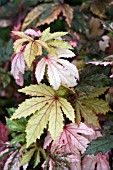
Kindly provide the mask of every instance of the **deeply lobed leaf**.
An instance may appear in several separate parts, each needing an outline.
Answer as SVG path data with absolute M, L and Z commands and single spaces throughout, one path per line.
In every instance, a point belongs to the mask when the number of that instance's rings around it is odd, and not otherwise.
M 20 91 L 30 95 L 37 96 L 30 99 L 27 99 L 26 101 L 19 105 L 18 109 L 16 110 L 11 119 L 13 119 L 30 116 L 31 114 L 35 114 L 29 119 L 26 129 L 27 135 L 27 146 L 28 146 L 34 142 L 36 142 L 37 137 L 39 139 L 44 130 L 45 129 L 49 121 L 49 130 L 54 141 L 58 137 L 63 130 L 63 113 L 65 114 L 67 118 L 73 122 L 74 122 L 75 117 L 74 112 L 74 110 L 70 104 L 67 100 L 61 97 L 55 96 L 55 92 L 53 91 L 51 87 L 49 87 L 44 84 L 41 84 L 37 85 L 32 85 L 24 88 L 20 90 Z

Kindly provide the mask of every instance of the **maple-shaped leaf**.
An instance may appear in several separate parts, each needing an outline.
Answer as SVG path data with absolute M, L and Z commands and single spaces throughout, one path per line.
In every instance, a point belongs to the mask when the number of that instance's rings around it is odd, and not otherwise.
M 96 167 L 96 170 L 110 170 L 109 160 L 109 156 L 108 153 L 107 153 L 103 155 L 102 154 L 100 151 L 96 156 L 92 155 L 85 156 L 85 158 L 83 158 L 82 165 L 82 170 L 90 169 L 91 170 L 95 170 Z
M 46 43 L 39 40 L 35 41 L 34 42 L 34 37 L 38 37 L 39 35 L 37 32 L 31 29 L 29 30 L 24 31 L 26 32 L 19 32 L 15 31 L 13 32 L 14 34 L 20 36 L 18 37 L 22 37 L 21 38 L 15 41 L 13 48 L 14 48 L 14 52 L 17 53 L 16 55 L 22 51 L 21 48 L 22 50 L 22 46 L 24 46 L 24 52 L 23 50 L 24 60 L 25 60 L 28 67 L 30 68 L 30 67 L 36 56 L 41 55 L 42 55 L 42 47 L 44 47 L 49 53 L 49 48 Z M 22 45 L 26 43 L 27 41 L 27 45 Z M 28 35 L 32 35 L 30 36 L 32 37 L 28 36 Z M 15 61 L 14 59 L 13 63 Z M 41 32 L 40 34 L 41 37 Z M 25 34 L 29 34 L 27 35 Z M 17 62 L 18 64 L 18 61 Z
M 104 89 L 100 89 L 100 92 L 99 89 L 96 93 L 96 95 L 91 94 L 93 95 L 90 96 L 91 92 L 89 94 L 89 96 L 85 95 L 85 94 L 78 97 L 78 99 L 77 99 L 75 104 L 76 116 L 76 122 L 79 124 L 81 121 L 81 117 L 83 117 L 85 121 L 89 124 L 91 124 L 95 126 L 100 127 L 97 116 L 95 115 L 98 114 L 105 114 L 110 110 L 109 106 L 107 102 L 101 99 L 95 97 L 97 96 L 104 92 Z M 106 91 L 106 88 L 105 89 Z M 93 90 L 92 92 L 93 93 Z
M 57 144 L 61 144 L 65 145 L 65 151 L 68 153 L 72 153 L 74 154 L 73 150 L 74 152 L 74 149 L 76 154 L 76 150 L 81 151 L 81 153 L 84 153 L 85 149 L 86 151 L 87 145 L 90 142 L 85 137 L 80 134 L 91 135 L 93 135 L 94 132 L 93 129 L 88 127 L 88 126 L 81 122 L 79 126 L 78 125 L 73 123 L 69 124 L 64 127 L 63 131 L 59 137 L 56 141 Z
M 99 127 L 99 125 L 97 117 L 94 112 L 83 105 L 78 101 L 77 101 L 75 105 L 76 115 L 76 121 L 79 125 L 81 121 L 81 117 L 85 118 L 84 119 L 88 124 L 92 124 L 98 127 Z
M 67 42 L 61 39 L 63 38 L 60 38 L 68 33 L 69 32 L 60 32 L 50 33 L 50 28 L 47 28 L 47 29 L 43 31 L 41 37 L 38 39 L 44 42 L 46 42 L 46 43 L 49 47 L 51 50 L 52 52 L 53 48 L 54 47 L 55 47 L 66 50 L 68 49 L 72 49 L 72 46 Z M 66 52 L 63 51 L 64 54 L 66 54 Z M 68 54 L 70 52 L 67 51 Z
M 67 157 L 67 159 L 69 166 L 71 170 L 75 169 L 76 170 L 81 170 L 80 159 L 80 152 L 83 153 L 86 149 L 89 142 L 89 140 L 83 135 L 92 135 L 94 134 L 94 130 L 93 129 L 88 127 L 86 124 L 82 123 L 81 123 L 79 127 L 78 125 L 74 123 L 70 123 L 64 127 L 63 131 L 58 138 L 57 137 L 56 143 L 52 143 L 52 139 L 50 134 L 49 133 L 45 139 L 44 143 L 43 148 L 49 150 L 47 149 L 51 149 L 49 151 L 53 157 L 54 158 L 55 156 L 53 155 L 54 153 L 55 148 L 59 147 L 59 151 L 57 151 L 57 157 L 58 155 L 60 160 L 60 154 L 67 154 L 71 155 Z M 55 162 L 55 159 L 53 159 L 53 162 Z
M 51 84 L 56 91 L 62 83 L 68 86 L 69 87 L 73 87 L 77 85 L 77 81 L 79 78 L 78 70 L 77 70 L 76 66 L 75 66 L 67 61 L 63 59 L 58 59 L 57 57 L 50 54 L 48 54 L 48 55 L 40 60 L 37 65 L 35 73 L 38 83 L 40 83 L 43 78 L 45 70 L 46 65 L 48 69 L 47 72 L 50 84 L 50 86 Z M 74 53 L 67 49 L 66 50 L 67 54 L 65 56 L 64 50 L 55 49 L 59 57 L 73 57 L 74 55 Z
M 27 29 L 25 32 L 13 31 L 13 34 L 17 35 L 21 38 L 17 40 L 16 40 L 14 44 L 14 51 L 16 54 L 20 53 L 23 46 L 25 46 L 24 53 L 23 51 L 24 59 L 28 67 L 29 68 L 30 68 L 32 63 L 35 59 L 37 56 L 41 56 L 43 52 L 43 48 L 44 49 L 49 53 L 54 55 L 58 57 L 58 55 L 56 49 L 57 48 L 61 49 L 62 50 L 67 50 L 65 51 L 66 52 L 62 51 L 62 55 L 63 53 L 67 56 L 63 56 L 66 57 L 70 56 L 73 57 L 74 55 L 72 54 L 75 54 L 67 49 L 72 49 L 71 45 L 67 42 L 63 41 L 60 37 L 61 36 L 63 36 L 67 34 L 67 32 L 60 32 L 50 33 L 50 28 L 47 28 L 46 30 L 41 33 L 40 31 L 35 31 L 32 29 Z M 37 40 L 35 40 L 35 37 L 39 39 Z
M 86 149 L 88 145 L 89 141 L 86 137 L 82 136 L 82 134 L 87 135 L 92 135 L 94 134 L 94 130 L 91 128 L 90 128 L 85 124 L 81 122 L 79 126 L 75 123 L 71 123 L 65 126 L 62 133 L 60 135 L 57 139 L 55 145 L 63 145 L 62 149 L 60 149 L 64 151 L 63 152 L 75 154 L 73 155 L 77 156 L 76 154 L 79 150 L 83 154 Z M 45 140 L 44 145 L 44 149 L 46 149 L 49 145 L 51 143 L 52 139 L 50 135 L 48 135 Z M 53 146 L 54 148 L 54 144 L 53 142 Z
M 58 38 L 67 34 L 69 33 L 67 32 L 55 32 L 51 34 L 50 31 L 50 27 L 46 29 L 42 32 L 40 39 L 40 40 L 45 41 L 47 41 Z
M 64 118 L 63 117 L 63 113 L 65 114 L 67 118 L 73 122 L 74 122 L 75 115 L 74 114 L 74 110 L 70 104 L 67 100 L 61 97 L 56 96 L 54 91 L 53 91 L 51 87 L 49 87 L 44 84 L 41 84 L 37 85 L 31 85 L 20 90 L 18 91 L 23 92 L 28 95 L 37 96 L 30 99 L 27 99 L 26 101 L 19 105 L 18 109 L 16 110 L 11 119 L 13 119 L 30 116 L 31 114 L 35 114 L 29 119 L 26 129 L 27 137 L 26 135 L 27 141 L 27 146 L 28 146 L 34 142 L 35 142 L 37 138 L 39 139 L 44 129 L 47 125 L 49 120 L 49 130 L 53 139 L 56 140 L 56 139 L 60 134 L 63 130 L 63 122 Z
M 31 26 L 35 24 L 36 26 L 37 27 L 38 27 L 45 24 L 49 24 L 55 20 L 57 19 L 61 12 L 65 18 L 66 21 L 70 28 L 71 24 L 71 20 L 73 19 L 73 10 L 69 5 L 65 3 L 54 2 L 52 3 L 47 3 L 41 4 L 31 10 L 26 17 L 24 21 L 22 26 L 22 30 L 24 30 L 29 26 Z

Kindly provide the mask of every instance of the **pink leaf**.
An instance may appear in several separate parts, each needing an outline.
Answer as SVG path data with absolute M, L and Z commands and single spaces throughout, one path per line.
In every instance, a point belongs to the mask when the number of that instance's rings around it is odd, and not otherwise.
M 78 71 L 76 67 L 77 66 L 75 66 L 67 61 L 62 59 L 58 59 L 58 58 L 52 55 L 49 55 L 41 59 L 37 65 L 35 73 L 36 77 L 38 83 L 41 83 L 40 82 L 42 79 L 44 75 L 45 68 L 46 64 L 48 67 L 48 71 L 47 71 L 49 79 L 50 85 L 52 85 L 55 90 L 57 90 L 61 84 L 65 84 L 70 87 L 73 87 L 77 85 L 77 79 L 79 79 Z
M 9 133 L 7 128 L 1 121 L 0 123 L 0 150 L 1 152 L 1 147 L 4 142 L 8 141 L 8 135 Z
M 52 159 L 50 157 L 49 164 L 49 170 L 53 170 L 53 165 L 54 163 Z
M 47 148 L 50 144 L 52 141 L 51 135 L 49 134 L 48 134 L 45 139 L 43 147 L 43 149 L 47 149 Z
M 71 51 L 67 49 L 61 49 L 57 48 L 56 51 L 60 59 L 61 57 L 66 58 L 71 58 L 75 56 L 75 54 Z
M 20 157 L 18 153 L 18 151 L 15 151 L 11 153 L 6 162 L 4 166 L 4 169 L 2 170 L 8 170 L 9 168 L 9 164 L 10 166 L 10 170 L 16 170 L 14 169 L 19 170 L 20 170 Z
M 70 73 L 71 74 L 74 76 L 76 75 L 76 77 L 75 78 L 79 80 L 79 76 L 77 68 L 76 69 L 75 65 L 71 64 L 69 61 L 61 59 L 58 59 L 58 62 L 64 66 Z
M 83 158 L 82 165 L 83 170 L 90 169 L 91 170 L 95 170 L 95 167 L 97 163 L 97 170 L 110 170 L 109 162 L 108 157 L 109 159 L 108 153 L 105 153 L 103 156 L 101 152 L 99 152 L 96 156 L 90 155 L 88 155 Z
M 108 153 L 107 153 L 103 155 L 102 154 L 100 151 L 97 155 L 97 170 L 110 170 L 109 162 L 108 158 L 109 159 Z
M 21 86 L 23 86 L 23 76 L 25 69 L 25 64 L 24 57 L 23 53 L 25 46 L 23 46 L 20 52 L 17 53 L 13 59 L 11 65 L 11 72 L 13 75 L 15 79 L 17 84 Z
M 77 41 L 69 41 L 69 44 L 73 47 L 77 47 L 78 43 Z
M 86 133 L 85 137 L 91 142 L 93 140 L 98 138 L 99 137 L 103 136 L 103 135 L 100 131 L 100 129 L 92 125 L 88 125 L 86 124 L 88 127 L 93 129 L 94 131 L 94 133 L 90 135 L 91 134 L 87 135 Z
M 82 170 L 81 167 L 81 161 L 76 161 L 78 162 L 72 163 L 69 164 L 70 170 Z
M 70 124 L 66 125 L 63 132 L 61 134 L 57 141 L 57 145 L 58 143 L 61 144 L 65 144 L 65 150 L 67 153 L 71 153 L 76 154 L 76 151 L 81 151 L 81 153 L 84 153 L 85 149 L 86 151 L 87 145 L 89 143 L 88 139 L 83 136 L 77 133 L 86 134 L 88 134 L 88 132 L 90 136 L 92 134 L 95 132 L 90 128 L 85 125 L 86 124 L 81 123 L 79 127 L 77 124 L 70 123 L 72 124 Z
M 36 31 L 32 29 L 27 29 L 24 33 L 33 37 L 33 38 L 36 37 L 40 37 L 41 35 L 41 31 L 39 30 L 40 31 Z
M 93 170 L 95 169 L 95 166 L 97 162 L 97 158 L 95 156 L 91 155 L 88 155 L 84 157 L 82 163 L 82 169 L 84 170 L 88 169 Z
M 35 73 L 36 78 L 38 83 L 40 83 L 43 78 L 46 64 L 46 62 L 45 58 L 44 58 L 40 60 L 37 65 Z
M 109 45 L 110 37 L 109 37 L 105 35 L 101 37 L 103 38 L 101 39 L 103 40 L 99 41 L 99 44 L 100 50 L 105 51 L 106 48 L 110 46 Z
M 112 65 L 112 62 L 108 62 L 96 61 L 91 61 L 93 62 L 88 62 L 85 64 L 92 64 L 97 66 L 98 65 L 104 65 L 102 66 Z

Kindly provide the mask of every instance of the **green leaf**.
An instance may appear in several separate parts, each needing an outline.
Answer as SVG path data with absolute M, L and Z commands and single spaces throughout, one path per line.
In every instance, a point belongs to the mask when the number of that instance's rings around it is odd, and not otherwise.
M 26 128 L 25 123 L 20 122 L 22 121 L 16 120 L 10 120 L 10 119 L 6 117 L 6 121 L 8 128 L 12 131 L 20 132 L 24 132 L 25 130 L 25 126 Z
M 6 51 L 7 55 L 10 55 L 11 56 L 13 52 L 13 41 L 14 40 L 10 39 L 7 45 Z
M 99 127 L 101 126 L 99 125 L 97 115 L 96 117 L 95 113 L 92 113 L 94 112 L 83 105 L 78 101 L 77 101 L 75 105 L 76 115 L 76 121 L 79 125 L 81 121 L 81 117 L 83 117 L 85 121 L 89 124 Z
M 107 102 L 101 99 L 97 98 L 97 96 L 99 96 L 105 92 L 108 88 L 108 87 L 98 89 L 93 87 L 93 88 L 91 87 L 88 92 L 84 93 L 80 92 L 75 104 L 76 117 L 76 121 L 79 125 L 81 121 L 81 117 L 83 117 L 85 121 L 89 124 L 91 124 L 95 126 L 100 127 L 97 116 L 95 115 L 98 114 L 105 114 L 109 111 L 111 110 Z
M 34 169 L 40 162 L 40 157 L 41 159 L 40 155 L 40 151 L 38 149 L 35 154 L 34 163 Z
M 88 108 L 95 112 L 97 114 L 106 114 L 110 109 L 108 105 L 108 103 L 101 99 L 96 98 L 92 98 L 88 97 L 90 98 L 85 98 L 80 100 L 82 104 L 86 106 Z
M 51 41 L 47 41 L 47 44 L 50 46 L 59 48 L 64 49 L 73 49 L 71 45 L 70 46 L 67 42 L 60 40 L 49 40 Z
M 88 91 L 88 95 L 90 98 L 97 97 L 98 97 L 106 92 L 109 88 L 110 87 L 106 87 L 96 88 L 90 86 L 89 93 Z
M 5 74 L 6 75 L 2 75 L 2 83 L 4 88 L 8 86 L 11 81 L 11 79 L 9 75 Z
M 22 156 L 21 165 L 20 163 L 21 166 L 25 164 L 30 161 L 31 158 L 36 150 L 36 148 L 32 148 L 34 149 L 31 149 Z
M 67 88 L 63 86 L 59 86 L 61 87 L 54 93 L 59 97 L 62 97 L 66 95 L 70 89 Z
M 31 115 L 33 112 L 34 114 L 29 120 L 26 129 L 27 137 L 26 135 L 27 143 L 27 147 L 34 142 L 36 142 L 37 137 L 39 140 L 40 138 L 40 137 L 43 132 L 44 128 L 46 128 L 47 125 L 49 121 L 49 123 L 48 128 L 49 126 L 49 130 L 54 141 L 58 137 L 63 130 L 63 120 L 64 122 L 63 113 L 64 113 L 69 120 L 73 122 L 74 122 L 75 117 L 74 112 L 74 110 L 70 104 L 67 100 L 61 97 L 57 97 L 55 94 L 55 93 L 52 88 L 47 86 L 44 84 L 41 84 L 37 85 L 33 85 L 26 87 L 19 91 L 26 93 L 28 95 L 38 96 L 39 97 L 34 97 L 30 99 L 28 99 L 24 102 L 23 102 L 15 112 L 12 117 L 12 119 L 24 117 Z
M 26 150 L 27 147 L 25 143 L 20 149 L 20 153 L 21 152 L 25 150 Z
M 17 108 L 11 107 L 13 108 L 6 108 L 6 110 L 7 110 L 10 117 L 12 116 L 16 109 Z
M 93 2 L 92 1 L 90 8 L 91 12 L 96 15 L 100 17 L 101 18 L 106 18 L 105 11 L 107 5 L 108 7 L 108 3 L 104 2 L 102 3 L 98 1 L 96 2 L 97 1 Z
M 111 135 L 109 136 L 99 137 L 91 142 L 86 150 L 83 155 L 84 156 L 89 155 L 93 155 L 91 154 L 97 155 L 98 152 L 102 152 L 103 154 L 109 151 L 113 148 L 113 136 Z
M 25 136 L 26 138 L 26 134 L 24 133 L 25 134 L 20 134 L 16 136 L 11 140 L 11 144 L 18 144 L 22 142 L 23 143 L 25 143 L 26 139 Z

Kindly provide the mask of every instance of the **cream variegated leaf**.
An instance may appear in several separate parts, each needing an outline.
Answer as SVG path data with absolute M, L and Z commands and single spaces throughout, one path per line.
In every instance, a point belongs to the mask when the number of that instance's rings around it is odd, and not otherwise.
M 32 85 L 24 88 L 20 90 L 19 91 L 23 92 L 28 95 L 37 96 L 30 99 L 27 99 L 26 101 L 19 105 L 18 109 L 16 110 L 11 119 L 13 119 L 30 116 L 31 114 L 35 114 L 29 119 L 26 130 L 27 134 L 27 146 L 28 146 L 34 142 L 35 142 L 37 138 L 39 139 L 44 130 L 45 129 L 49 121 L 49 130 L 54 141 L 58 137 L 63 130 L 63 120 L 64 122 L 63 114 L 65 114 L 68 119 L 73 122 L 74 122 L 75 117 L 73 108 L 67 100 L 61 97 L 56 96 L 54 91 L 53 91 L 51 87 L 47 86 L 44 84 L 41 84 L 37 85 Z
M 48 39 L 50 32 L 50 27 L 48 28 L 42 32 L 42 34 L 40 38 L 41 41 L 46 41 Z
M 65 114 L 68 119 L 69 117 L 69 121 L 70 119 L 73 123 L 74 122 L 75 116 L 73 113 L 73 109 L 70 103 L 69 102 L 68 103 L 66 99 L 62 98 L 59 100 L 60 105 L 62 106 L 62 110 L 64 114 Z
M 27 39 L 29 41 L 33 41 L 33 39 L 29 36 L 27 35 L 23 32 L 17 31 L 12 31 L 13 34 L 19 36 L 19 37 Z
M 31 149 L 25 153 L 24 154 L 22 157 L 21 164 L 21 166 L 25 164 L 30 161 L 31 158 L 36 150 L 36 148 L 33 148 Z
M 46 105 L 43 107 L 38 111 L 36 111 L 36 112 L 29 120 L 26 128 L 27 138 L 26 136 L 27 140 L 27 146 L 28 146 L 34 142 L 36 142 L 37 137 L 39 140 L 40 138 L 40 137 L 43 132 L 44 128 L 46 128 L 49 118 L 51 107 L 48 108 L 48 105 Z
M 67 32 L 56 32 L 51 34 L 50 32 L 50 28 L 48 28 L 42 32 L 42 37 L 41 35 L 40 40 L 45 41 L 47 41 L 61 37 L 69 33 Z
M 36 56 L 38 56 L 42 55 L 42 47 L 39 43 L 38 46 L 38 48 Z
M 48 97 L 56 95 L 55 94 L 54 90 L 50 87 L 45 85 L 46 84 L 40 84 L 38 85 L 34 85 L 26 86 L 26 87 L 19 90 L 19 92 L 25 93 L 27 95 L 36 96 L 41 97 L 41 96 L 45 97 L 49 96 Z
M 47 37 L 47 41 L 58 38 L 64 36 L 68 34 L 68 32 L 56 32 L 51 34 L 50 34 L 48 38 Z
M 55 102 L 52 108 L 51 109 L 51 110 L 49 118 L 49 130 L 53 139 L 56 140 L 59 135 L 63 130 L 63 114 L 60 108 L 61 106 L 59 102 Z
M 23 117 L 25 117 L 29 116 L 34 113 L 41 108 L 48 102 L 48 98 L 46 99 L 45 97 L 45 101 L 43 98 L 40 97 L 41 98 L 36 97 L 38 98 L 35 98 L 34 97 L 30 99 L 26 99 L 23 103 L 20 104 L 18 108 L 15 112 L 11 118 L 11 119 L 15 119 Z
M 15 41 L 13 45 L 14 51 L 16 53 L 20 52 L 21 48 L 22 48 L 22 44 L 27 41 L 29 41 L 25 38 L 21 39 L 19 39 Z
M 38 44 L 35 42 L 29 42 L 26 46 L 25 50 L 24 51 L 24 58 L 26 62 L 28 67 L 30 68 L 30 67 L 36 56 L 38 52 Z
M 59 48 L 64 49 L 73 49 L 72 46 L 65 41 L 61 40 L 49 40 L 51 41 L 47 41 L 48 46 L 50 46 Z

